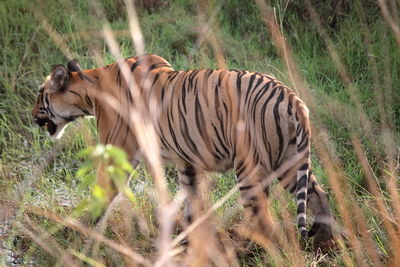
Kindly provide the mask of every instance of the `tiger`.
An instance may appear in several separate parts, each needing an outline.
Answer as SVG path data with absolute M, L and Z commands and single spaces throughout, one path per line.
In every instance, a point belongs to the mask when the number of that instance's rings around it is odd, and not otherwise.
M 161 157 L 165 163 L 170 162 L 176 165 L 180 187 L 191 196 L 199 193 L 199 177 L 206 172 L 224 172 L 231 169 L 235 171 L 243 206 L 251 221 L 269 236 L 271 230 L 264 213 L 265 205 L 263 198 L 267 199 L 271 181 L 265 181 L 272 174 L 286 190 L 295 196 L 297 203 L 297 224 L 300 238 L 314 237 L 314 247 L 326 250 L 334 246 L 331 212 L 329 208 L 327 193 L 321 188 L 311 170 L 310 147 L 311 132 L 308 108 L 296 93 L 274 77 L 263 73 L 243 70 L 213 69 L 204 69 L 175 71 L 167 61 L 158 55 L 147 54 L 120 60 L 106 66 L 92 69 L 82 70 L 77 59 L 70 60 L 67 65 L 55 65 L 41 87 L 32 114 L 35 122 L 46 129 L 50 137 L 59 138 L 68 124 L 82 117 L 95 116 L 100 143 L 114 145 L 123 149 L 127 154 L 131 162 L 137 162 L 141 159 L 143 150 L 139 145 L 133 129 L 132 121 L 126 118 L 134 109 L 135 97 L 140 96 L 140 100 L 152 115 Z M 313 211 L 314 223 L 308 232 L 306 226 L 306 207 Z M 129 73 L 136 86 L 132 88 L 120 69 L 123 63 L 128 67 Z M 107 97 L 115 100 L 117 104 L 112 107 L 106 101 Z M 285 165 L 290 165 L 280 174 L 274 173 Z M 193 220 L 189 211 L 187 221 Z M 111 200 L 117 192 L 110 192 Z M 294 157 L 295 163 L 290 163 Z

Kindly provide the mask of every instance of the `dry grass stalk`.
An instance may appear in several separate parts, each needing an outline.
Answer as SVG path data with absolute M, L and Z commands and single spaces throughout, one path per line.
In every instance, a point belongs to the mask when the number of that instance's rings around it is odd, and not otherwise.
M 279 223 L 280 227 L 277 227 L 277 233 L 275 234 L 285 238 L 283 247 L 286 254 L 288 254 L 290 264 L 293 266 L 305 266 L 306 262 L 305 264 L 303 253 L 300 247 L 299 238 L 298 232 L 296 230 L 297 228 L 294 222 L 293 216 L 288 209 L 287 198 L 284 198 L 285 192 L 283 191 L 283 187 L 279 186 L 281 187 L 276 187 L 272 194 L 273 198 L 277 199 L 280 203 L 279 207 L 282 207 L 280 211 L 282 215 L 282 223 Z M 302 255 L 301 258 L 297 256 Z
M 374 198 L 374 202 L 376 202 L 380 218 L 383 220 L 384 227 L 388 233 L 388 235 L 390 242 L 393 247 L 393 252 L 400 250 L 400 245 L 398 235 L 396 230 L 392 224 L 389 216 L 388 211 L 383 201 L 384 197 L 381 190 L 379 190 L 379 186 L 376 181 L 375 176 L 369 164 L 367 159 L 364 154 L 361 142 L 356 136 L 352 136 L 352 143 L 358 160 L 363 168 L 364 176 L 366 178 L 369 190 Z M 372 242 L 372 240 L 368 240 L 368 249 L 374 263 L 376 266 L 379 261 L 379 257 L 376 252 L 376 248 Z M 397 263 L 399 259 L 398 253 L 393 253 L 396 255 L 392 255 Z
M 282 34 L 280 31 L 273 14 L 271 7 L 266 4 L 262 1 L 256 1 L 261 11 L 262 17 L 265 22 L 282 58 L 285 62 L 293 84 L 298 85 L 294 87 L 297 88 L 302 97 L 309 105 L 310 110 L 316 111 L 315 102 L 298 70 L 297 64 L 293 58 L 291 51 Z M 341 207 L 341 214 L 348 219 L 346 227 L 351 230 L 351 234 L 355 232 L 352 224 L 351 223 L 351 217 L 347 208 L 344 208 L 344 197 L 341 191 L 341 187 L 337 184 L 338 178 L 336 175 L 336 171 L 333 171 L 333 167 L 325 164 L 325 168 L 329 166 L 331 171 L 327 171 L 329 178 L 335 189 L 335 194 L 338 199 L 339 206 Z M 356 248 L 358 257 L 358 262 L 362 263 L 362 252 L 360 244 L 358 240 L 356 240 L 353 234 L 351 240 L 352 245 Z M 345 259 L 345 262 L 350 263 L 351 261 L 347 255 L 344 255 Z M 329 154 L 324 152 L 325 157 Z M 325 163 L 330 164 L 328 159 Z M 319 131 L 320 127 L 318 127 Z
M 362 28 L 362 32 L 364 36 L 364 42 L 366 46 L 368 54 L 368 65 L 371 69 L 372 78 L 374 87 L 374 96 L 376 100 L 378 108 L 380 118 L 381 126 L 381 131 L 384 132 L 390 128 L 393 129 L 393 124 L 389 119 L 389 115 L 385 107 L 384 90 L 381 83 L 379 79 L 380 75 L 377 67 L 378 63 L 374 55 L 374 52 L 371 46 L 372 42 L 372 38 L 370 32 L 370 30 L 367 25 L 367 21 L 365 13 L 359 1 L 356 2 L 357 5 L 356 8 L 358 15 L 360 18 L 360 24 Z
M 387 5 L 385 0 L 377 0 L 377 2 L 381 10 L 383 17 L 386 21 L 392 30 L 399 46 L 400 46 L 400 28 L 397 21 L 397 24 L 396 22 L 396 17 L 395 13 L 397 9 L 394 9 L 393 14 L 390 14 L 390 11 Z M 395 3 L 392 3 L 392 6 L 395 6 Z M 394 1 L 388 1 L 391 2 L 396 2 Z
M 290 47 L 286 42 L 282 32 L 280 31 L 269 2 L 257 1 L 261 14 L 263 20 L 266 24 L 268 29 L 281 57 L 285 63 L 294 88 L 299 92 L 300 96 L 304 99 L 311 111 L 316 115 L 317 111 L 316 102 L 299 71 L 297 64 L 293 57 Z M 327 171 L 330 182 L 334 184 L 335 194 L 338 199 L 339 206 L 341 207 L 341 214 L 348 219 L 346 227 L 350 229 L 351 233 L 355 232 L 351 221 L 348 209 L 344 205 L 344 197 L 341 188 L 338 184 L 338 178 L 336 170 L 333 172 L 333 166 L 330 165 L 330 161 L 326 160 L 325 169 L 331 169 Z M 362 255 L 361 247 L 359 242 L 354 235 L 351 241 L 352 245 L 358 250 L 358 262 L 362 262 L 361 253 Z M 318 122 L 318 117 L 314 115 L 313 120 L 318 123 L 318 127 L 317 127 L 313 127 L 312 132 L 316 132 L 315 128 L 321 131 L 320 125 Z M 327 151 L 320 150 L 319 153 L 321 157 L 328 157 Z M 345 263 L 350 264 L 351 260 L 348 255 L 343 255 Z M 314 144 L 320 141 L 325 144 L 327 140 L 319 140 L 314 136 Z M 328 132 L 322 131 L 326 134 Z
M 71 248 L 68 248 L 68 252 L 69 252 L 77 258 L 84 262 L 85 262 L 92 266 L 97 267 L 106 267 L 106 265 L 102 264 L 102 263 L 91 258 L 86 255 L 85 254 Z M 128 265 L 131 266 L 135 266 L 133 263 L 132 265 Z
M 125 0 L 125 4 L 127 11 L 129 24 L 129 28 L 131 36 L 132 39 L 136 50 L 137 55 L 143 55 L 145 51 L 144 50 L 144 41 L 140 28 L 138 20 L 137 15 L 133 1 Z
M 375 136 L 372 132 L 372 123 L 368 119 L 363 111 L 361 102 L 345 66 L 341 60 L 334 47 L 333 43 L 322 27 L 318 17 L 309 0 L 305 0 L 309 13 L 316 26 L 318 31 L 322 38 L 324 40 L 332 59 L 337 68 L 342 79 L 345 85 L 348 90 L 352 100 L 356 107 L 357 111 L 357 115 L 364 124 L 364 129 L 367 133 L 367 135 L 370 140 L 374 140 Z M 385 114 L 381 96 L 380 93 L 383 90 L 378 90 L 376 96 L 380 110 L 380 115 L 385 123 Z M 398 195 L 395 191 L 396 185 L 392 183 L 393 184 L 389 184 L 389 192 L 391 192 L 392 198 L 394 201 L 398 203 Z M 365 224 L 365 220 L 361 220 L 360 216 L 355 216 L 359 224 L 362 224 L 364 229 L 363 233 L 367 233 L 368 228 Z M 368 242 L 370 249 L 367 250 L 374 255 L 369 255 L 376 263 L 377 259 L 377 256 L 371 248 L 372 242 Z M 368 31 L 364 26 L 364 34 L 366 42 L 370 42 L 370 37 Z M 369 63 L 375 66 L 376 62 L 371 58 Z M 373 68 L 373 76 L 377 77 L 377 70 Z M 357 208 L 355 211 L 358 215 L 362 215 L 361 211 Z M 361 13 L 362 24 L 365 25 L 365 19 Z M 377 78 L 373 78 L 376 87 L 378 84 Z M 374 147 L 375 154 L 378 154 L 378 148 Z M 400 205 L 395 203 L 395 209 Z M 385 125 L 383 123 L 383 128 L 387 129 Z M 362 14 L 363 10 L 359 9 Z M 367 237 L 368 241 L 371 237 Z
M 395 140 L 394 128 L 395 130 L 394 122 L 391 118 L 390 112 L 386 109 L 385 104 L 386 100 L 390 102 L 391 91 L 385 98 L 385 90 L 381 85 L 379 72 L 377 68 L 377 61 L 375 57 L 369 56 L 368 59 L 371 70 L 374 87 L 375 97 L 379 111 L 380 121 L 380 130 L 383 138 L 380 141 L 382 144 L 386 153 L 386 160 L 380 164 L 381 168 L 388 168 L 388 174 L 382 173 L 393 202 L 392 206 L 394 211 L 397 224 L 400 224 L 400 204 L 398 190 L 398 185 L 392 177 L 397 177 L 395 164 L 395 155 L 397 151 L 394 149 L 399 146 Z M 357 157 L 363 168 L 369 182 L 371 184 L 372 177 L 376 177 L 369 165 L 367 159 L 362 152 L 363 151 L 361 141 L 353 137 L 352 141 L 356 152 Z M 366 16 L 362 7 L 359 4 L 357 9 L 361 20 L 361 25 L 363 29 L 364 41 L 367 47 L 369 55 L 374 55 L 371 47 L 372 39 L 368 28 L 366 24 Z M 390 238 L 398 250 L 400 245 L 399 234 L 397 229 L 397 235 L 394 235 L 394 229 L 388 229 L 388 224 L 384 227 L 388 230 Z M 381 197 L 383 198 L 382 193 L 377 190 L 377 185 L 372 185 L 374 191 L 373 195 L 376 196 L 377 191 L 379 192 Z M 382 202 L 379 205 L 380 210 L 385 207 Z M 384 82 L 384 87 L 391 88 L 388 84 Z M 381 1 L 380 6 L 385 4 Z M 385 209 L 385 214 L 388 212 Z M 394 2 L 393 5 L 397 5 Z
M 301 97 L 308 105 L 309 110 L 315 110 L 313 102 L 311 96 L 304 80 L 300 74 L 296 63 L 292 55 L 291 49 L 289 45 L 285 40 L 285 38 L 283 34 L 279 28 L 275 15 L 272 9 L 269 0 L 265 2 L 261 0 L 257 0 L 256 3 L 261 12 L 261 17 L 267 27 L 267 29 L 270 33 L 273 41 L 277 47 L 279 55 L 285 63 L 291 82 L 293 88 Z
M 362 246 L 360 242 L 356 237 L 356 230 L 353 223 L 352 209 L 349 206 L 350 199 L 348 201 L 346 195 L 351 195 L 350 192 L 345 192 L 348 185 L 344 184 L 344 175 L 338 164 L 338 160 L 333 150 L 329 146 L 329 136 L 325 130 L 324 132 L 322 127 L 318 127 L 320 134 L 316 136 L 314 144 L 318 153 L 325 171 L 326 172 L 337 202 L 340 214 L 347 234 L 346 234 L 355 253 L 357 264 L 362 265 L 364 261 L 363 258 Z M 343 251 L 343 255 L 347 264 L 351 262 L 347 255 Z
M 119 244 L 114 241 L 109 239 L 105 237 L 101 234 L 94 230 L 88 228 L 75 219 L 70 217 L 64 218 L 52 212 L 46 211 L 36 207 L 30 207 L 26 206 L 26 212 L 34 214 L 51 220 L 59 224 L 69 228 L 95 240 L 102 243 L 119 253 L 129 258 L 133 261 L 144 266 L 151 266 L 150 262 L 134 251 L 128 247 Z
M 110 29 L 104 28 L 105 37 L 116 57 L 120 63 L 120 68 L 124 78 L 131 85 L 130 89 L 135 100 L 135 104 L 130 114 L 125 114 L 125 119 L 129 121 L 129 125 L 134 125 L 134 132 L 140 147 L 144 148 L 144 155 L 147 160 L 147 164 L 154 179 L 158 194 L 159 202 L 158 212 L 160 223 L 160 243 L 159 247 L 161 251 L 164 251 L 165 243 L 167 243 L 172 231 L 172 221 L 165 220 L 166 216 L 167 216 L 166 211 L 169 201 L 168 192 L 163 173 L 158 144 L 154 127 L 149 122 L 153 120 L 147 120 L 144 118 L 149 118 L 149 114 L 143 114 L 146 110 L 141 103 L 142 98 L 138 95 L 139 91 L 136 85 L 132 88 L 134 81 L 134 79 L 130 73 L 129 68 L 120 58 L 119 52 L 116 47 L 116 43 L 112 36 Z M 104 100 L 108 102 L 111 100 L 107 98 Z
M 33 13 L 35 16 L 38 22 L 40 22 L 43 28 L 54 43 L 67 58 L 76 58 L 77 56 L 76 54 L 72 52 L 66 44 L 66 42 L 62 35 L 59 34 L 46 19 L 44 15 L 37 9 L 33 9 Z
M 76 39 L 81 38 L 87 40 L 97 39 L 101 39 L 105 36 L 102 30 L 86 30 L 84 31 L 78 31 L 67 33 L 60 34 L 63 40 L 67 40 L 67 41 Z M 130 37 L 132 33 L 128 30 L 113 30 L 114 36 L 118 38 L 123 37 Z
M 364 125 L 364 130 L 367 132 L 370 139 L 374 138 L 372 131 L 372 124 L 367 117 L 363 109 L 362 103 L 360 99 L 359 90 L 355 86 L 345 65 L 338 54 L 332 41 L 322 26 L 319 16 L 316 12 L 311 3 L 310 0 L 304 0 L 308 11 L 313 22 L 319 34 L 325 43 L 328 50 L 330 56 L 334 63 L 343 82 L 345 87 L 348 89 L 349 95 L 357 110 L 357 115 L 362 122 L 362 125 Z
M 30 230 L 21 223 L 20 222 L 17 226 L 21 232 L 27 236 L 38 245 L 43 249 L 57 261 L 63 265 L 74 266 L 80 265 L 76 258 L 72 257 L 65 249 L 60 246 L 58 242 L 33 222 L 29 218 L 29 217 L 25 215 L 24 220 L 30 227 L 33 231 Z
M 196 8 L 197 12 L 197 16 L 198 24 L 200 25 L 200 29 L 198 34 L 198 38 L 196 42 L 196 46 L 204 53 L 202 48 L 204 43 L 208 42 L 213 50 L 217 64 L 218 68 L 226 69 L 227 68 L 225 59 L 224 54 L 223 44 L 218 37 L 218 32 L 214 32 L 219 29 L 216 21 L 217 16 L 220 10 L 221 6 L 219 5 L 213 9 L 213 11 L 209 18 L 206 18 L 206 14 L 202 11 L 208 9 L 207 4 L 211 4 L 211 2 L 205 1 L 199 1 Z

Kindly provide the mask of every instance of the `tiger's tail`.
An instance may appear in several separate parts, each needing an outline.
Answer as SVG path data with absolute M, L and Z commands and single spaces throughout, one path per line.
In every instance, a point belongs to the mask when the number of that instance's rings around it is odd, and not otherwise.
M 297 171 L 296 184 L 297 217 L 298 230 L 301 236 L 301 238 L 305 238 L 307 235 L 306 220 L 307 196 L 308 183 L 310 172 L 311 163 L 309 158 L 310 154 L 310 139 L 311 135 L 310 130 L 308 115 L 308 109 L 304 105 L 300 105 L 302 106 L 299 111 L 299 118 L 296 129 L 296 142 L 297 152 L 302 154 L 305 153 L 301 160 L 301 165 Z

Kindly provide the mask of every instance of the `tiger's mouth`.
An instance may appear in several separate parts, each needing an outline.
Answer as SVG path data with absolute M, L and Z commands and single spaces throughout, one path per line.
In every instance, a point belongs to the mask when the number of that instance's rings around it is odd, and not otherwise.
M 45 126 L 47 130 L 50 135 L 51 136 L 55 135 L 55 134 L 57 131 L 57 125 L 51 121 L 48 121 L 45 125 Z
M 50 119 L 46 118 L 36 118 L 35 121 L 40 127 L 45 127 L 50 136 L 54 136 L 56 134 L 58 126 L 52 121 Z

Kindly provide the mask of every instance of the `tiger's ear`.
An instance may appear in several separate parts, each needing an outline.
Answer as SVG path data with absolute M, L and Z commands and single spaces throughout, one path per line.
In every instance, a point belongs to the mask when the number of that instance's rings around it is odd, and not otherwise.
M 81 71 L 81 67 L 78 60 L 74 59 L 73 59 L 69 61 L 68 62 L 67 67 L 68 71 L 72 72 L 76 72 Z
M 54 67 L 53 67 L 50 78 L 49 89 L 53 92 L 55 92 L 63 89 L 65 83 L 68 78 L 68 76 L 67 69 L 62 65 L 58 65 Z

